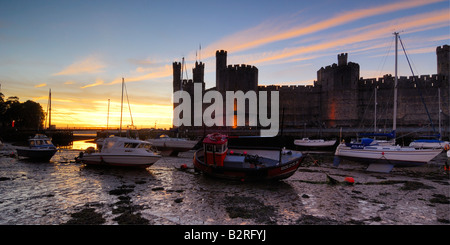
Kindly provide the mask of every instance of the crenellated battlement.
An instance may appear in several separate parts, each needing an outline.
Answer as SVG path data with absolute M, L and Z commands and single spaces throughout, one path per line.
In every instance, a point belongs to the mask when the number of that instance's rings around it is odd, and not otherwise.
M 193 70 L 193 79 L 185 79 L 181 81 L 181 63 L 173 62 L 174 76 L 174 91 L 182 89 L 190 94 L 194 94 L 194 85 L 198 82 L 202 82 L 203 86 L 202 91 L 216 90 L 220 92 L 231 91 L 275 91 L 279 92 L 279 107 L 284 109 L 285 127 L 314 127 L 318 128 L 355 127 L 372 127 L 374 117 L 366 116 L 374 113 L 374 91 L 376 87 L 379 120 L 389 124 L 392 119 L 392 113 L 393 91 L 395 80 L 391 74 L 376 78 L 366 78 L 360 77 L 360 68 L 358 63 L 348 62 L 348 53 L 341 53 L 337 55 L 337 63 L 322 67 L 317 72 L 317 80 L 311 85 L 258 85 L 258 67 L 246 64 L 227 64 L 227 50 L 216 50 L 216 86 L 208 89 L 204 88 L 203 76 L 205 64 L 197 61 Z M 437 75 L 402 76 L 398 77 L 398 126 L 403 127 L 422 125 L 429 121 L 423 108 L 423 100 L 426 103 L 434 122 L 437 117 L 438 100 L 436 95 L 440 94 L 442 102 L 442 116 L 444 124 L 450 125 L 450 115 L 449 98 L 450 94 L 449 69 L 449 45 L 444 45 L 436 48 L 438 67 Z

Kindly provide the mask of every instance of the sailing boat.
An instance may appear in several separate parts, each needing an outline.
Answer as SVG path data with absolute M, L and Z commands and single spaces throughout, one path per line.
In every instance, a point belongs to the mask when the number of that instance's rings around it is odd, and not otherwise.
M 86 152 L 81 152 L 79 156 L 79 160 L 86 164 L 112 166 L 139 167 L 145 168 L 152 165 L 162 157 L 155 150 L 154 152 L 152 145 L 148 142 L 137 139 L 133 139 L 126 137 L 120 137 L 122 126 L 123 95 L 124 81 L 122 77 L 122 88 L 121 111 L 121 118 L 119 132 L 119 137 L 111 137 L 107 138 L 103 141 L 103 145 L 100 151 L 96 152 L 88 148 Z
M 370 164 L 367 170 L 378 172 L 390 172 L 394 166 L 417 166 L 426 164 L 442 152 L 442 149 L 416 149 L 412 147 L 403 147 L 396 145 L 380 145 L 375 139 L 363 138 L 360 143 L 341 143 L 337 148 L 335 152 L 335 157 L 334 166 L 338 166 L 341 158 L 359 161 L 369 162 Z M 395 32 L 395 74 L 394 97 L 393 122 L 393 130 L 394 136 L 396 131 L 397 109 L 397 91 L 398 85 L 397 69 L 398 41 L 399 37 L 397 32 Z

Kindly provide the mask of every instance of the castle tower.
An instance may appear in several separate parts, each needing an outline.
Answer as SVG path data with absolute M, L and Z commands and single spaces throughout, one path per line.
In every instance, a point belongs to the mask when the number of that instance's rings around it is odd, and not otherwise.
M 195 66 L 193 69 L 193 82 L 196 83 L 202 83 L 202 91 L 206 90 L 205 89 L 204 76 L 204 72 L 205 64 L 201 62 L 200 63 L 196 61 Z
M 347 63 L 348 53 L 340 53 L 342 54 L 338 54 L 338 66 L 343 66 L 347 65 Z
M 450 49 L 449 45 L 443 45 L 441 48 L 440 46 L 436 48 L 437 62 L 437 73 L 438 75 L 442 75 L 446 77 L 448 80 L 449 75 L 450 63 L 449 64 L 450 60 L 449 52 L 450 54 Z
M 227 80 L 226 74 L 227 62 L 227 51 L 222 50 L 218 51 L 216 51 L 216 89 L 219 91 L 225 91 L 225 84 Z
M 173 62 L 173 92 L 174 92 L 178 91 L 182 89 L 181 86 L 181 63 L 179 62 Z

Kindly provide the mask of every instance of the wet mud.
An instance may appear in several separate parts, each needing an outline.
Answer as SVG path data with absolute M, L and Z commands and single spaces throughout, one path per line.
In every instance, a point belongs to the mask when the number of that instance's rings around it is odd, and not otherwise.
M 295 174 L 286 180 L 271 182 L 226 181 L 208 177 L 194 171 L 192 161 L 193 152 L 182 153 L 179 157 L 165 157 L 147 169 L 133 169 L 92 167 L 77 163 L 73 159 L 78 155 L 78 151 L 64 150 L 58 152 L 48 163 L 38 163 L 6 156 L 0 158 L 0 224 L 60 224 L 71 225 L 84 224 L 101 225 L 124 224 L 154 225 L 169 224 L 193 225 L 226 224 L 299 225 L 341 225 L 418 224 L 450 224 L 450 182 L 448 173 L 442 169 L 447 157 L 443 154 L 426 166 L 410 168 L 396 168 L 389 174 L 365 172 L 366 165 L 344 161 L 338 168 L 332 167 L 333 153 L 309 155 Z M 346 182 L 347 177 L 354 178 L 354 183 Z

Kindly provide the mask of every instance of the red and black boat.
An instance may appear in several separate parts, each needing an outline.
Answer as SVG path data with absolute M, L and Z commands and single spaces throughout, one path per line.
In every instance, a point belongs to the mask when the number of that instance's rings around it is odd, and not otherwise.
M 276 180 L 288 178 L 294 174 L 303 160 L 303 156 L 301 152 L 276 148 L 255 147 L 251 148 L 228 148 L 228 136 L 217 133 L 207 135 L 203 141 L 203 147 L 194 153 L 194 166 L 196 170 L 208 175 L 215 177 L 239 180 Z

